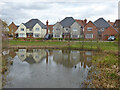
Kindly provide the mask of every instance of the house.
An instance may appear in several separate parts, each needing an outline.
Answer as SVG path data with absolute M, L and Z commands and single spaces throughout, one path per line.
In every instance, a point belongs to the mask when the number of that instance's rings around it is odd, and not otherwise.
M 15 37 L 15 33 L 18 28 L 19 27 L 15 25 L 13 21 L 8 27 L 9 29 L 9 36 Z
M 94 22 L 90 21 L 88 22 L 84 28 L 84 38 L 86 39 L 90 39 L 97 40 L 95 39 L 104 40 L 108 40 L 108 37 L 113 35 L 116 36 L 118 32 L 112 25 L 111 23 L 106 21 L 105 19 L 101 18 L 100 18 Z
M 79 38 L 83 37 L 82 30 L 82 25 L 77 22 L 73 17 L 67 17 L 65 18 L 61 21 L 56 23 L 53 27 L 53 38 L 64 38 L 62 39 L 67 38 Z
M 28 22 L 20 24 L 20 25 L 15 33 L 17 34 L 15 35 L 19 38 L 44 38 L 44 36 L 45 36 L 47 32 L 47 28 L 46 25 L 43 24 L 40 20 L 36 19 L 32 19 L 28 21 Z
M 41 49 L 33 49 L 29 51 L 30 50 L 24 49 L 18 49 L 18 51 L 16 53 L 18 57 L 21 61 L 25 61 L 31 64 L 35 63 L 39 63 L 44 60 L 45 60 L 46 56 L 46 52 L 47 53 L 45 50 Z
M 108 40 L 108 37 L 111 36 L 116 36 L 118 33 L 118 31 L 110 24 L 103 18 L 100 18 L 94 22 L 95 24 L 96 26 L 97 24 L 98 32 L 98 37 L 102 40 Z
M 84 38 L 87 39 L 93 39 L 93 40 L 97 39 L 97 33 L 98 35 L 97 31 L 98 31 L 97 27 L 94 22 L 90 21 L 89 21 L 84 28 Z

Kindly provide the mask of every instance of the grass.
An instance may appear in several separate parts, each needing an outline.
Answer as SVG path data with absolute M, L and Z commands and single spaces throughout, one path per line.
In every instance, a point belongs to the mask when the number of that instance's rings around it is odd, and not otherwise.
M 17 41 L 9 41 L 9 45 L 17 45 L 21 46 L 19 45 L 23 46 L 21 45 L 26 46 L 37 46 L 48 47 L 52 46 L 55 47 L 59 47 L 59 46 L 64 48 L 68 48 L 68 47 L 72 49 L 72 48 L 76 48 L 81 49 L 79 48 L 90 49 L 98 49 L 99 48 L 103 50 L 110 51 L 118 51 L 118 46 L 117 42 L 98 42 L 100 43 L 94 42 L 89 41 L 91 42 L 84 42 L 84 46 L 82 48 L 83 43 L 81 42 L 72 41 L 70 42 L 70 46 L 68 45 L 69 43 L 68 41 L 19 41 L 15 40 Z
M 92 82 L 95 86 L 96 87 L 111 88 L 118 88 L 118 76 L 119 78 L 118 73 L 118 57 L 117 53 L 113 53 L 111 52 L 107 53 L 101 52 L 103 53 L 97 53 L 93 56 L 92 61 L 92 63 L 97 67 L 95 68 L 98 72 L 99 71 L 101 72 L 96 75 L 94 74 L 91 76 L 96 78 L 93 78 Z

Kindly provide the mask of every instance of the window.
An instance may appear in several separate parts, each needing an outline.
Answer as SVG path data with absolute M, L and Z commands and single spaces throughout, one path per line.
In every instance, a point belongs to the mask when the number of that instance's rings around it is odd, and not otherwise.
M 70 30 L 68 28 L 64 28 L 65 32 L 66 31 Z
M 77 31 L 77 28 L 73 28 L 73 31 Z
M 36 31 L 39 31 L 39 28 L 36 28 Z
M 56 30 L 61 30 L 57 28 Z
M 86 34 L 86 38 L 93 38 L 93 34 Z
M 65 30 L 68 31 L 68 29 Z
M 78 35 L 72 35 L 73 38 L 78 38 Z
M 35 37 L 39 37 L 39 34 L 35 34 Z
M 87 29 L 88 31 L 92 31 L 93 28 L 92 27 L 88 27 Z
M 25 35 L 26 34 L 23 33 L 19 34 L 19 37 L 25 37 Z
M 55 35 L 55 37 L 60 37 L 60 35 Z
M 21 28 L 21 31 L 24 31 L 24 28 Z

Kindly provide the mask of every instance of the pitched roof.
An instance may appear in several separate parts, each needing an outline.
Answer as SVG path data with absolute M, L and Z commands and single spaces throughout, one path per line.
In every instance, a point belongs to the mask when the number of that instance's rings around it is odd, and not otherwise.
M 87 25 L 89 23 L 91 23 L 97 27 L 97 26 L 94 22 L 90 21 L 86 24 Z
M 27 21 L 29 22 L 23 23 L 26 27 L 27 28 L 32 29 L 35 25 L 37 22 L 42 28 L 46 28 L 46 24 L 45 26 L 40 20 L 36 19 L 30 19 L 32 20 Z
M 81 20 L 75 19 L 77 23 L 79 23 L 83 28 L 85 25 L 85 24 L 83 20 Z
M 63 19 L 60 23 L 63 27 L 70 27 L 75 21 L 73 17 L 67 17 Z
M 104 19 L 102 18 L 100 18 L 94 22 L 95 24 L 95 26 L 96 24 L 99 29 L 105 28 L 108 28 L 110 26 L 108 22 Z
M 109 24 L 113 26 L 114 24 L 114 22 L 108 22 Z

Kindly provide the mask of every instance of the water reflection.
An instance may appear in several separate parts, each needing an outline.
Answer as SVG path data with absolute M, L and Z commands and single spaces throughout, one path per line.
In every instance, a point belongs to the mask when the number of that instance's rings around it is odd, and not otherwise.
M 21 61 L 25 61 L 29 63 L 30 64 L 36 63 L 40 63 L 42 61 L 46 59 L 46 63 L 48 64 L 48 56 L 53 56 L 53 62 L 54 60 L 57 64 L 61 64 L 66 67 L 71 68 L 75 66 L 76 65 L 81 62 L 81 65 L 85 65 L 84 66 L 85 69 L 86 65 L 89 67 L 91 66 L 92 52 L 88 51 L 86 52 L 82 52 L 75 50 L 70 51 L 72 50 L 52 50 L 36 49 L 29 49 L 31 50 L 23 49 L 19 49 L 16 53 L 18 57 Z M 13 55 L 15 54 L 10 54 Z
M 17 53 L 16 51 L 16 53 L 20 60 L 25 61 L 31 64 L 35 63 L 39 63 L 40 62 L 45 58 L 46 58 L 46 54 L 47 52 L 45 50 L 41 49 L 34 49 L 30 50 L 24 49 L 19 49 Z
M 71 88 L 82 87 L 81 85 L 86 78 L 87 78 L 88 72 L 92 66 L 91 59 L 92 61 L 92 55 L 95 53 L 89 51 L 85 52 L 76 50 L 57 50 L 39 49 L 18 49 L 20 50 L 12 51 L 11 53 L 11 57 L 13 57 L 13 66 L 10 67 L 10 71 L 7 78 L 7 83 L 5 87 L 12 88 L 10 87 L 18 88 L 22 87 L 23 88 Z

